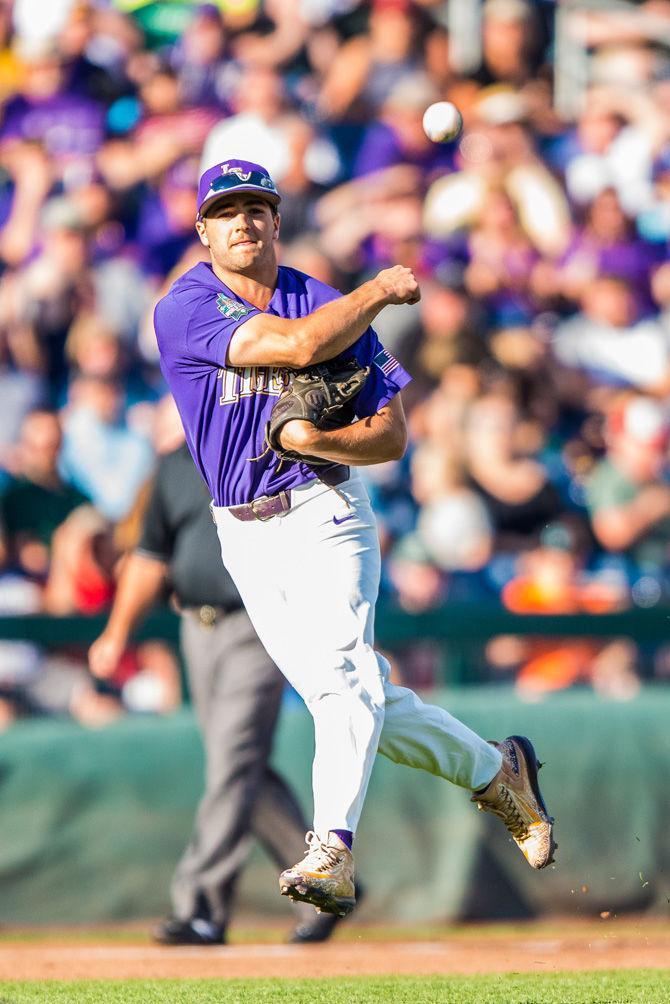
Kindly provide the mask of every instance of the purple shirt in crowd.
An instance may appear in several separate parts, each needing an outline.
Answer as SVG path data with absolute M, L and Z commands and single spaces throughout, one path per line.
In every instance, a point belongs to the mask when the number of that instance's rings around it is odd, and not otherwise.
M 2 140 L 16 139 L 41 142 L 49 155 L 57 159 L 75 156 L 90 156 L 98 150 L 104 139 L 105 109 L 93 100 L 71 93 L 59 93 L 42 100 L 30 99 L 20 94 L 8 101 L 0 136 Z
M 237 368 L 226 365 L 228 347 L 237 328 L 261 311 L 234 293 L 214 274 L 210 264 L 200 263 L 180 277 L 157 305 L 154 318 L 163 372 L 180 412 L 189 448 L 217 506 L 237 505 L 305 483 L 318 474 L 305 463 L 280 463 L 271 451 L 255 461 L 265 449 L 264 430 L 273 407 L 285 384 L 286 370 L 278 367 L 252 366 Z M 356 358 L 361 364 L 371 366 L 368 380 L 354 402 L 357 418 L 373 415 L 389 402 L 411 379 L 397 361 L 384 349 L 371 327 L 337 359 Z M 340 295 L 336 290 L 292 268 L 280 267 L 275 290 L 265 313 L 287 318 L 302 318 Z
M 453 146 L 448 144 L 428 143 L 422 150 L 412 150 L 403 145 L 400 137 L 389 124 L 382 122 L 375 122 L 367 128 L 359 151 L 356 157 L 353 174 L 357 178 L 384 169 L 402 164 L 417 167 L 428 181 L 453 171 L 454 157 Z
M 650 275 L 654 267 L 661 262 L 663 255 L 662 246 L 652 244 L 635 236 L 609 245 L 603 244 L 595 240 L 584 230 L 575 235 L 564 254 L 562 261 L 563 266 L 569 266 L 574 259 L 582 260 L 595 272 L 601 275 L 617 276 L 627 281 L 632 291 L 639 316 L 645 316 L 655 312 L 655 305 L 651 295 L 650 284 Z

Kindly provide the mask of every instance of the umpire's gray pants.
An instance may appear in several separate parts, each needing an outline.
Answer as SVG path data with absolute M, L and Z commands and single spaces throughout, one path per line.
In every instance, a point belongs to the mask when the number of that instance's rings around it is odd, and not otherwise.
M 229 918 L 235 886 L 253 837 L 257 837 L 282 871 L 304 856 L 306 824 L 296 798 L 285 782 L 267 765 L 285 681 L 262 646 L 244 609 L 228 614 L 212 627 L 204 627 L 192 613 L 181 615 L 181 642 L 193 703 L 202 732 L 206 761 L 206 788 L 198 808 L 193 834 L 176 870 L 170 889 L 174 916 L 183 920 L 200 915 L 226 927 Z

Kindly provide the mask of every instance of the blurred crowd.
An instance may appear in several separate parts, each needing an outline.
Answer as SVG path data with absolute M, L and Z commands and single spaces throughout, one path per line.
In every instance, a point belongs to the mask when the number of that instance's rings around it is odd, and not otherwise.
M 376 326 L 381 339 L 415 377 L 405 395 L 412 445 L 404 461 L 365 470 L 383 538 L 385 595 L 412 612 L 458 601 L 497 604 L 519 612 L 576 613 L 662 605 L 670 600 L 670 2 L 563 7 L 546 0 L 230 0 L 201 4 L 180 0 L 0 0 L 0 613 L 99 613 L 108 608 L 122 555 L 133 546 L 156 456 L 173 443 L 174 413 L 159 371 L 152 308 L 177 275 L 203 257 L 193 229 L 199 172 L 230 155 L 264 163 L 282 191 L 281 261 L 346 291 L 389 264 L 414 267 L 423 288 L 419 305 L 384 310 Z M 81 657 L 47 654 L 27 643 L 0 646 L 0 722 L 26 709 L 68 710 L 93 724 L 132 708 L 168 710 L 178 701 L 178 668 L 162 645 L 139 646 L 108 694 L 93 686 Z M 531 696 L 582 681 L 623 696 L 634 692 L 640 675 L 667 676 L 665 651 L 646 653 L 628 641 L 555 643 L 506 638 L 491 642 L 483 656 L 489 678 L 512 679 Z M 453 144 L 433 144 L 422 133 L 423 110 L 439 99 L 453 100 L 464 116 L 464 132 Z M 419 681 L 435 679 L 420 645 L 406 656 Z

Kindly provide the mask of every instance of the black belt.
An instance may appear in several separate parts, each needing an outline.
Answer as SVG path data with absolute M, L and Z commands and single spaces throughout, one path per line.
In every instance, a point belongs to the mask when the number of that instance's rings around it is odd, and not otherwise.
M 259 520 L 264 521 L 291 509 L 291 489 L 285 489 L 272 496 L 263 496 L 246 504 L 228 507 L 228 511 L 237 519 L 243 521 Z M 340 466 L 334 469 L 327 470 L 317 476 L 319 480 L 329 487 L 335 487 L 350 479 L 351 474 L 348 466 Z

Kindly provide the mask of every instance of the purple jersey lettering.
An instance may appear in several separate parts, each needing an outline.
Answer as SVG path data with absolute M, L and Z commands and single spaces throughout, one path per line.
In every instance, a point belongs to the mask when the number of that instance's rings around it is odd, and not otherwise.
M 312 480 L 317 473 L 305 463 L 284 463 L 279 468 L 276 456 L 271 451 L 260 457 L 264 450 L 264 430 L 274 403 L 289 379 L 286 370 L 273 367 L 233 367 L 226 365 L 227 349 L 237 328 L 260 311 L 232 292 L 217 278 L 209 264 L 200 263 L 179 278 L 155 308 L 155 328 L 161 355 L 161 367 L 179 409 L 190 450 L 217 506 L 238 505 Z M 371 327 L 340 358 L 356 358 L 361 364 L 371 366 L 369 378 L 355 402 L 358 418 L 370 416 L 386 405 L 411 378 L 382 346 Z M 296 270 L 280 266 L 276 288 L 266 312 L 289 319 L 305 316 L 340 295 L 332 288 Z

